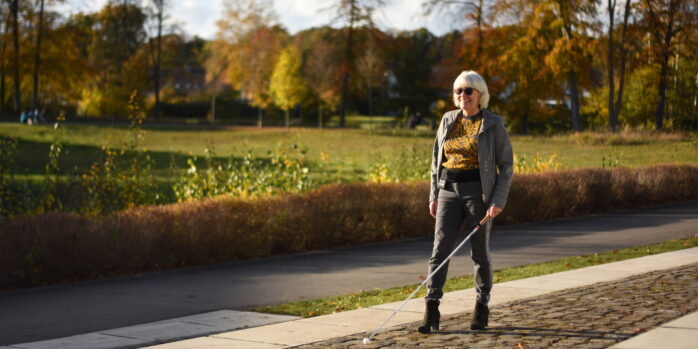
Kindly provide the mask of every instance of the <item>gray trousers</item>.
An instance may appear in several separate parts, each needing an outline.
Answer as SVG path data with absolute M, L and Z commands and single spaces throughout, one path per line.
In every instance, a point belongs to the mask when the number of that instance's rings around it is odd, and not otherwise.
M 470 233 L 470 229 L 486 215 L 487 207 L 482 198 L 481 182 L 469 182 L 467 183 L 454 183 L 439 191 L 436 218 L 434 244 L 432 254 L 428 264 L 428 272 L 430 273 L 438 267 L 453 250 L 462 221 L 467 220 L 466 233 Z M 479 230 L 470 238 L 469 243 L 471 247 L 471 256 L 474 263 L 474 271 L 477 296 L 477 302 L 487 304 L 492 286 L 492 274 L 489 245 L 490 222 L 486 226 Z M 428 291 L 425 300 L 440 300 L 443 295 L 442 289 L 447 277 L 448 263 L 427 282 Z

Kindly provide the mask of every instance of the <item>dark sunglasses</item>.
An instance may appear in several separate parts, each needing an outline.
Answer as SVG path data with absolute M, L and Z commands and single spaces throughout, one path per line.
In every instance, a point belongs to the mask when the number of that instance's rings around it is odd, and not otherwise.
M 466 88 L 460 88 L 454 89 L 454 94 L 459 95 L 464 92 L 467 95 L 472 95 L 472 94 L 474 90 L 473 88 L 468 87 Z

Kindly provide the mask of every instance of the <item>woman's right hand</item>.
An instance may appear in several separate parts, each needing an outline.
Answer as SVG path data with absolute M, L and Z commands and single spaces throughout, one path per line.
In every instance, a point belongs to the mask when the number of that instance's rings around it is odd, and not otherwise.
M 436 217 L 437 207 L 437 201 L 431 201 L 429 204 L 429 209 L 430 213 L 434 218 Z

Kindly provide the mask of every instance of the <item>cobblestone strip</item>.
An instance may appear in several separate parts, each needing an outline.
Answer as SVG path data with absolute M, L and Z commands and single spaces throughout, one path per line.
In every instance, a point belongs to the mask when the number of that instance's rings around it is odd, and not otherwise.
M 441 318 L 440 333 L 429 335 L 419 334 L 416 330 L 418 323 L 396 326 L 376 335 L 370 345 L 361 344 L 364 333 L 301 346 L 295 348 L 509 348 L 518 349 L 541 348 L 604 348 L 694 311 L 698 310 L 698 263 L 677 268 L 643 274 L 611 282 L 598 283 L 593 285 L 560 291 L 504 304 L 491 308 L 489 328 L 482 331 L 469 331 L 470 311 Z M 473 304 L 464 304 L 464 308 L 471 308 Z

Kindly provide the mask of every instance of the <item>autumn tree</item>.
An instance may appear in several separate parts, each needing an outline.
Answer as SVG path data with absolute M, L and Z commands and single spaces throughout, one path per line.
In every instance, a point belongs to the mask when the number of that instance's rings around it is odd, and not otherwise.
M 373 27 L 373 13 L 375 9 L 384 5 L 384 0 L 336 0 L 335 4 L 329 9 L 335 13 L 333 22 L 343 23 L 345 27 L 346 35 L 345 39 L 344 72 L 342 79 L 342 87 L 341 100 L 339 108 L 339 126 L 344 128 L 346 113 L 350 76 L 354 66 L 354 54 L 353 50 L 354 40 L 354 32 L 356 27 L 364 25 L 369 27 Z
M 450 98 L 453 83 L 457 75 L 464 70 L 464 65 L 463 58 L 469 46 L 462 32 L 454 30 L 443 35 L 437 42 L 436 50 L 439 51 L 439 60 L 435 65 L 432 72 L 431 79 L 434 86 L 444 93 L 447 98 Z
M 439 61 L 435 47 L 436 39 L 433 34 L 426 29 L 422 28 L 414 31 L 406 31 L 398 33 L 392 48 L 390 66 L 396 80 L 392 90 L 397 96 L 394 101 L 396 103 L 395 109 L 403 111 L 406 106 L 412 113 L 428 114 L 430 104 L 437 98 L 437 90 L 431 83 L 432 67 Z
M 469 56 L 468 64 L 474 69 L 479 69 L 483 52 L 484 40 L 484 33 L 489 26 L 487 17 L 490 15 L 490 10 L 494 5 L 494 1 L 490 0 L 425 0 L 422 5 L 426 15 L 430 15 L 437 14 L 442 16 L 450 14 L 456 22 L 462 20 L 469 24 L 474 24 L 476 31 L 475 48 Z
M 698 7 L 694 1 L 680 0 L 658 0 L 654 1 L 644 0 L 641 9 L 647 29 L 654 40 L 654 53 L 659 58 L 660 70 L 657 88 L 658 93 L 655 114 L 655 126 L 657 130 L 661 130 L 663 126 L 666 98 L 669 64 L 669 60 L 676 52 L 679 42 L 680 34 L 687 30 L 694 30 L 698 24 Z
M 288 35 L 284 29 L 277 24 L 278 20 L 270 0 L 248 0 L 242 1 L 230 0 L 224 2 L 223 18 L 217 23 L 218 29 L 217 37 L 212 48 L 212 53 L 208 65 L 225 76 L 225 81 L 238 91 L 250 104 L 258 109 L 258 125 L 262 127 L 262 113 L 271 103 L 269 96 L 269 81 L 280 51 L 285 45 Z
M 111 0 L 96 15 L 96 19 L 92 33 L 92 41 L 88 49 L 91 68 L 96 72 L 97 80 L 84 87 L 79 109 L 83 113 L 90 115 L 125 115 L 126 109 L 124 101 L 128 101 L 133 89 L 145 90 L 147 81 L 142 77 L 147 76 L 147 56 L 133 56 L 144 44 L 147 35 L 145 29 L 146 14 L 138 4 L 128 1 Z M 138 57 L 140 61 L 133 60 Z
M 386 66 L 381 54 L 373 41 L 370 41 L 367 48 L 363 51 L 363 55 L 358 58 L 357 63 L 357 67 L 359 75 L 362 79 L 368 101 L 368 114 L 369 116 L 373 115 L 373 90 L 381 85 L 384 80 L 384 75 L 386 72 Z
M 509 120 L 518 132 L 525 134 L 530 133 L 532 122 L 545 122 L 540 102 L 550 99 L 562 99 L 564 91 L 560 89 L 551 70 L 547 69 L 544 58 L 549 50 L 549 43 L 544 40 L 535 40 L 536 35 L 542 38 L 546 35 L 545 31 L 541 32 L 531 27 L 525 29 L 518 27 L 510 27 L 510 32 L 518 38 L 515 42 L 504 51 L 501 58 L 496 62 L 500 63 L 501 73 L 509 83 L 510 92 L 504 107 Z M 547 21 L 552 20 L 552 17 L 540 16 L 535 20 Z M 523 30 L 526 34 L 514 34 Z
M 581 74 L 588 72 L 591 64 L 590 38 L 585 34 L 593 25 L 592 21 L 596 14 L 596 2 L 592 0 L 555 0 L 550 2 L 551 9 L 559 20 L 552 23 L 554 29 L 559 30 L 563 34 L 556 39 L 553 49 L 547 57 L 547 62 L 556 73 L 565 75 L 569 91 L 572 125 L 573 131 L 581 131 L 579 80 Z
M 77 13 L 55 25 L 52 23 L 59 19 L 54 15 L 48 16 L 48 27 L 46 45 L 43 61 L 45 85 L 44 89 L 50 98 L 47 102 L 54 101 L 58 104 L 77 105 L 81 102 L 85 89 L 90 87 L 98 77 L 98 73 L 95 69 L 90 50 L 93 44 L 94 28 L 98 22 L 96 14 Z
M 297 49 L 293 46 L 289 46 L 282 51 L 276 64 L 272 75 L 269 90 L 271 98 L 277 106 L 285 111 L 285 126 L 289 128 L 289 110 L 301 104 L 306 97 L 308 91 L 301 75 L 301 58 Z
M 247 34 L 235 47 L 237 48 L 230 57 L 230 64 L 226 72 L 228 77 L 241 91 L 250 104 L 258 108 L 258 126 L 262 126 L 262 111 L 270 106 L 271 102 L 269 89 L 274 67 L 277 63 L 281 51 L 289 34 L 281 27 L 276 25 L 272 27 L 261 27 Z
M 299 48 L 303 61 L 302 74 L 308 85 L 309 91 L 317 104 L 318 114 L 318 127 L 323 128 L 323 110 L 327 108 L 336 108 L 341 99 L 341 87 L 344 74 L 342 62 L 344 51 L 341 44 L 343 35 L 342 30 L 324 26 L 316 28 L 312 28 L 298 32 L 294 37 L 294 45 Z
M 567 87 L 556 85 L 565 92 L 570 102 L 571 122 L 573 131 L 580 131 L 582 127 L 580 112 L 580 85 L 584 86 L 590 84 L 590 76 L 594 38 L 589 35 L 597 25 L 596 14 L 596 0 L 547 0 L 532 2 L 517 0 L 501 0 L 497 8 L 515 10 L 518 17 L 516 25 L 524 27 L 525 39 L 534 42 L 541 48 L 545 47 L 546 53 L 542 58 L 546 64 L 542 67 L 554 75 L 555 79 Z

